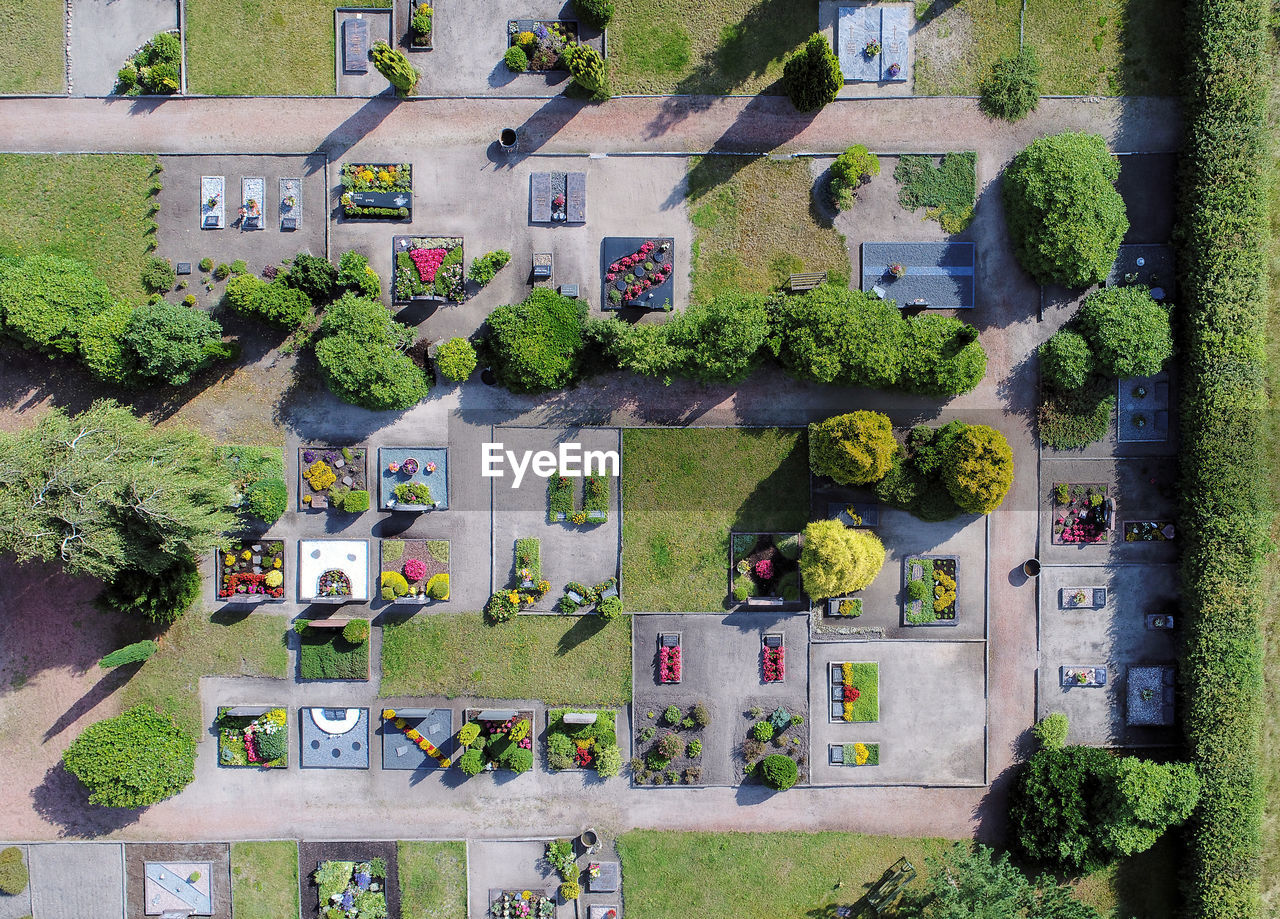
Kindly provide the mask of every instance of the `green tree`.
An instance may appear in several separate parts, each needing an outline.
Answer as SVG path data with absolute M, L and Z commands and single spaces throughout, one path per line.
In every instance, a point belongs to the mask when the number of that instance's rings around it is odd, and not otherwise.
M 135 309 L 132 304 L 122 301 L 112 304 L 83 322 L 80 329 L 79 346 L 82 360 L 89 370 L 104 381 L 119 385 L 132 383 L 136 372 L 132 356 L 126 349 L 123 342 L 123 336 Z
M 831 284 L 826 284 L 802 295 L 777 297 L 769 303 L 770 329 L 769 347 L 784 368 L 799 378 L 828 383 L 879 388 L 894 386 L 899 382 L 908 328 L 893 302 L 871 297 L 862 292 Z
M 610 0 L 573 0 L 574 9 L 580 19 L 595 29 L 604 30 L 608 25 L 614 14 L 614 3 Z
M 121 337 L 122 345 L 130 356 L 139 378 L 183 386 L 197 373 L 215 360 L 228 357 L 234 351 L 221 341 L 222 327 L 206 314 L 194 309 L 162 300 L 157 303 L 138 307 L 131 316 Z
M 283 279 L 288 286 L 304 292 L 312 303 L 319 304 L 328 303 L 334 297 L 336 288 L 339 283 L 339 271 L 325 258 L 304 253 L 298 253 L 295 257 Z
M 1062 748 L 1065 744 L 1069 731 L 1069 720 L 1065 714 L 1055 712 L 1047 715 L 1038 721 L 1033 727 L 1032 731 L 1042 748 L 1054 750 Z
M 584 302 L 565 298 L 549 288 L 537 288 L 521 303 L 497 307 L 488 317 L 489 334 L 486 342 L 498 383 L 514 392 L 535 392 L 565 387 L 577 379 L 582 368 L 586 306 Z
M 841 485 L 860 485 L 877 481 L 887 474 L 898 451 L 890 420 L 885 414 L 867 411 L 856 411 L 809 425 L 809 450 L 811 470 L 817 475 L 829 477 Z
M 926 887 L 930 897 L 925 913 L 926 919 L 1023 919 L 1031 902 L 1031 885 L 1019 869 L 1011 863 L 1007 854 L 998 854 L 988 847 L 957 842 L 938 859 L 928 859 L 929 871 Z
M 1159 373 L 1173 353 L 1173 342 L 1168 309 L 1152 299 L 1147 289 L 1139 287 L 1108 287 L 1095 292 L 1087 298 L 1080 312 L 1080 323 L 1100 371 L 1112 377 L 1149 376 Z
M 418 83 L 420 75 L 403 52 L 393 48 L 384 41 L 375 41 L 371 48 L 370 55 L 377 69 L 394 87 L 398 96 L 408 95 Z
M 1070 391 L 1083 387 L 1094 370 L 1094 357 L 1085 338 L 1078 333 L 1067 329 L 1061 329 L 1041 345 L 1038 350 L 1042 376 L 1046 384 L 1057 389 Z
M 817 111 L 834 100 L 844 84 L 844 79 L 838 61 L 826 37 L 821 34 L 815 34 L 809 38 L 804 47 L 793 54 L 784 65 L 783 80 L 786 92 L 794 107 L 801 112 Z
M 341 256 L 338 267 L 337 284 L 345 291 L 374 300 L 381 298 L 381 282 L 379 276 L 370 265 L 367 256 L 352 250 L 346 252 Z
M 0 317 L 3 329 L 24 345 L 49 352 L 74 353 L 77 349 L 80 330 L 87 321 L 112 308 L 112 299 L 106 285 L 83 263 L 54 256 L 41 255 L 10 261 L 0 266 Z
M 123 571 L 138 570 L 158 575 L 178 561 L 202 557 L 224 543 L 223 533 L 236 526 L 236 517 L 229 507 L 233 489 L 227 468 L 217 460 L 212 443 L 200 434 L 180 428 L 155 429 L 112 402 L 100 402 L 76 416 L 56 408 L 25 431 L 0 435 L 0 547 L 20 560 L 60 560 L 69 574 L 111 579 Z
M 1186 763 L 1162 764 L 1131 757 L 1118 760 L 1114 777 L 1102 797 L 1103 822 L 1101 828 L 1101 843 L 1116 856 L 1126 856 L 1146 851 L 1172 826 L 1180 825 L 1189 818 L 1198 800 L 1200 783 L 1193 767 Z
M 1041 284 L 1057 283 L 1069 287 L 1080 287 L 1104 280 L 1115 260 L 1121 242 L 1129 226 L 1124 203 L 1115 186 L 1120 166 L 1100 135 L 1070 132 L 1039 138 L 1016 156 L 1004 173 L 1003 194 L 1008 228 L 1019 263 Z
M 606 101 L 612 94 L 606 65 L 599 52 L 587 44 L 576 43 L 567 45 L 562 54 L 575 84 L 596 101 Z
M 959 508 L 970 513 L 987 514 L 999 507 L 1012 484 L 1014 472 L 1012 452 L 1004 435 L 995 429 L 984 425 L 969 425 L 952 441 L 943 470 L 943 481 Z
M 63 764 L 90 792 L 89 802 L 101 806 L 127 808 L 147 807 L 175 795 L 194 779 L 195 739 L 166 716 L 140 704 L 118 716 L 90 725 L 63 754 Z
M 1020 120 L 1037 108 L 1039 99 L 1041 67 L 1033 47 L 1027 46 L 1014 55 L 1000 57 L 993 64 L 990 72 L 980 85 L 980 108 L 988 116 L 1014 122 Z
M 466 380 L 475 370 L 478 362 L 475 347 L 466 338 L 454 337 L 442 343 L 436 351 L 436 365 L 439 372 L 448 379 L 460 382 Z
M 402 351 L 413 341 L 415 330 L 397 323 L 383 304 L 348 293 L 344 295 L 327 310 L 319 328 L 319 340 L 315 347 L 316 356 L 327 384 L 334 393 L 346 401 L 373 410 L 397 410 L 409 408 L 425 398 L 429 389 L 425 371 Z
M 980 383 L 985 374 L 987 356 L 978 339 L 977 329 L 953 317 L 931 314 L 914 316 L 905 323 L 907 331 L 898 386 L 904 389 L 936 396 L 951 396 L 970 391 Z
M 839 209 L 846 209 L 852 206 L 856 189 L 880 173 L 880 163 L 877 157 L 861 144 L 850 146 L 833 161 L 830 172 L 829 189 L 833 205 Z
M 143 640 L 125 646 L 104 656 L 99 662 L 99 666 L 103 669 L 109 669 L 129 664 L 144 662 L 154 654 L 158 647 L 155 641 L 149 640 Z
M 867 530 L 847 528 L 837 520 L 820 520 L 808 524 L 804 531 L 803 547 L 799 562 L 802 581 L 806 593 L 815 600 L 842 595 L 863 589 L 870 585 L 882 568 L 885 560 L 885 549 L 879 539 Z
M 269 283 L 254 275 L 242 273 L 227 280 L 225 296 L 227 304 L 238 313 L 288 328 L 296 328 L 306 322 L 311 314 L 311 299 L 301 290 L 287 285 L 280 281 Z
M 108 580 L 95 602 L 101 609 L 140 617 L 162 626 L 167 626 L 189 611 L 199 598 L 202 584 L 197 564 L 190 559 L 177 559 L 162 571 L 154 573 L 146 570 L 128 569 L 117 573 Z
M 786 790 L 794 786 L 798 779 L 798 768 L 796 762 L 788 756 L 780 754 L 772 754 L 765 757 L 760 763 L 760 774 L 763 781 L 770 788 L 781 791 Z

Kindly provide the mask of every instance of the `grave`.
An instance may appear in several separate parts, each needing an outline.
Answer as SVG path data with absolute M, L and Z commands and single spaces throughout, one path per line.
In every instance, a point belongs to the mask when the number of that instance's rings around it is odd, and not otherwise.
M 440 763 L 412 740 L 390 720 L 384 718 L 381 728 L 382 740 L 382 769 L 387 770 L 410 770 L 440 768 Z M 453 714 L 451 709 L 425 709 L 395 708 L 395 715 L 406 723 L 406 729 L 415 729 L 428 741 L 442 751 L 452 736 Z
M 343 21 L 343 69 L 345 73 L 364 74 L 368 72 L 369 64 L 369 36 L 368 23 L 360 18 L 349 18 Z
M 861 249 L 861 288 L 865 291 L 876 290 L 883 298 L 895 300 L 899 307 L 923 307 L 935 309 L 969 309 L 975 306 L 975 245 L 969 242 L 934 243 L 922 242 L 863 242 Z M 901 266 L 903 273 L 896 277 L 889 269 L 895 265 Z
M 1155 376 L 1120 379 L 1117 383 L 1117 441 L 1122 442 L 1163 442 L 1168 440 L 1170 432 L 1170 385 L 1168 371 L 1163 371 Z
M 338 604 L 349 602 L 361 602 L 369 600 L 369 580 L 368 567 L 369 545 L 367 540 L 312 539 L 299 541 L 298 590 L 299 603 Z M 321 575 L 335 569 L 343 572 L 350 581 L 350 594 L 345 596 L 321 596 L 319 581 Z
M 300 713 L 301 754 L 300 763 L 302 768 L 353 769 L 369 769 L 369 730 L 368 709 L 362 708 L 301 708 Z
M 213 911 L 211 892 L 212 866 L 207 862 L 146 862 L 144 869 L 144 914 L 150 916 L 175 912 L 179 915 L 212 915 Z
M 1129 725 L 1158 726 L 1172 725 L 1174 721 L 1175 687 L 1175 673 L 1173 665 L 1129 666 L 1126 681 L 1126 705 L 1125 718 Z
M 586 219 L 586 173 L 535 172 L 530 175 L 530 220 L 534 223 L 561 223 L 584 224 Z
M 1120 246 L 1116 259 L 1103 285 L 1107 287 L 1120 286 L 1144 286 L 1150 288 L 1154 299 L 1161 301 L 1172 300 L 1176 293 L 1175 255 L 1172 246 L 1160 244 L 1131 244 Z
M 842 74 L 847 82 L 907 82 L 911 68 L 910 37 L 914 17 L 911 9 L 904 5 L 885 5 L 839 6 L 836 28 L 836 51 Z M 867 52 L 869 44 L 878 49 L 873 55 Z

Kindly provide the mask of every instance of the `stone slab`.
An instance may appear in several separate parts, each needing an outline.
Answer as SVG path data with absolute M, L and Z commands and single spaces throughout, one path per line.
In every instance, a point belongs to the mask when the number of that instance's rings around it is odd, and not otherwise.
M 124 919 L 124 865 L 121 845 L 109 843 L 54 843 L 29 846 L 31 877 L 31 914 L 47 919 Z

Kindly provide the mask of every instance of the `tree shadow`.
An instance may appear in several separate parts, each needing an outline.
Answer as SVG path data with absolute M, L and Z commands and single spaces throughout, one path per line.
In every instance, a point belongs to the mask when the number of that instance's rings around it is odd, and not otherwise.
M 133 664 L 117 667 L 107 673 L 65 711 L 44 733 L 43 741 L 47 742 L 61 733 L 108 698 L 129 681 L 142 665 L 142 661 Z
M 94 838 L 115 832 L 137 822 L 147 808 L 132 809 L 105 807 L 91 804 L 88 799 L 88 792 L 79 781 L 59 763 L 47 771 L 43 782 L 31 792 L 34 809 L 45 821 L 58 827 L 60 837 Z
M 557 654 L 563 656 L 576 648 L 583 643 L 593 638 L 609 625 L 609 621 L 600 615 L 586 614 L 577 617 L 578 621 L 557 641 Z
M 325 153 L 330 161 L 338 159 L 365 136 L 377 128 L 399 105 L 402 100 L 398 96 L 374 96 L 328 134 L 317 146 L 317 151 Z M 308 157 L 307 175 L 311 175 L 324 165 L 325 157 Z

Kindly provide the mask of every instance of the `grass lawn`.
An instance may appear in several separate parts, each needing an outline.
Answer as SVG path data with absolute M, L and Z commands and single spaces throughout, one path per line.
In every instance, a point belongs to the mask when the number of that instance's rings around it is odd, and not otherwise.
M 614 706 L 631 701 L 631 653 L 630 620 L 624 617 L 611 623 L 597 617 L 519 616 L 508 622 L 489 626 L 480 613 L 422 615 L 401 623 L 390 623 L 383 628 L 381 695 L 386 696 L 436 695 L 539 700 L 549 704 Z
M 0 32 L 11 38 L 0 45 L 0 93 L 9 94 L 44 93 L 62 93 L 65 89 L 65 3 L 59 0 L 0 0 Z
M 145 703 L 169 713 L 197 737 L 205 737 L 207 725 L 202 724 L 198 690 L 201 676 L 257 676 L 283 679 L 287 676 L 288 656 L 284 641 L 286 621 L 284 617 L 260 613 L 234 617 L 221 613 L 214 614 L 193 610 L 176 623 L 165 633 L 159 650 L 135 674 L 122 691 L 122 709 Z
M 368 640 L 355 644 L 347 641 L 338 629 L 316 629 L 308 628 L 300 635 L 299 674 L 301 679 L 322 679 L 367 680 L 369 676 L 369 644 Z
M 1025 41 L 1036 50 L 1042 65 L 1042 91 L 1047 95 L 1170 95 L 1175 93 L 1181 33 L 1180 5 L 1158 0 L 1075 0 L 1069 3 L 1033 3 L 1026 6 Z M 918 40 L 915 89 L 918 94 L 974 94 L 995 58 L 1014 53 L 1018 47 L 1020 0 L 967 0 L 962 5 L 943 0 L 916 0 L 917 21 L 928 25 Z
M 609 57 L 614 94 L 756 94 L 766 90 L 778 92 L 774 85 L 781 77 L 784 60 L 813 33 L 818 19 L 817 0 L 617 0 L 609 32 Z
M 299 892 L 297 843 L 291 840 L 260 842 L 240 842 L 231 844 L 232 902 L 235 919 L 297 919 L 299 913 L 298 902 Z
M 140 300 L 145 296 L 139 278 L 149 256 L 152 199 L 149 190 L 163 179 L 163 174 L 152 176 L 159 161 L 152 155 L 48 155 L 0 154 L 0 254 L 13 255 L 49 254 L 76 259 L 89 265 L 117 296 Z
M 687 196 L 695 232 L 693 247 L 693 299 L 706 301 L 722 289 L 731 288 L 749 292 L 767 292 L 780 287 L 790 273 L 828 271 L 833 282 L 846 285 L 851 272 L 848 250 L 843 235 L 816 220 L 811 205 L 814 181 L 807 162 L 799 160 L 776 161 L 765 157 L 718 155 L 691 159 Z
M 629 429 L 624 431 L 622 480 L 623 524 L 623 595 L 629 610 L 694 612 L 724 609 L 727 596 L 729 534 L 731 529 L 760 532 L 793 532 L 803 529 L 809 517 L 809 480 L 807 434 L 804 429 Z
M 434 842 L 400 841 L 397 853 L 401 894 L 401 915 L 415 919 L 467 919 L 466 888 L 467 863 L 465 845 L 461 842 Z
M 190 0 L 186 9 L 186 43 L 189 92 L 224 95 L 332 95 L 336 92 L 335 73 L 334 8 L 351 5 L 331 0 Z M 364 7 L 391 7 L 390 0 L 371 0 L 359 4 Z

